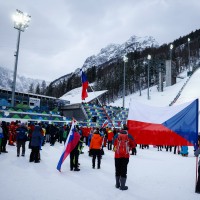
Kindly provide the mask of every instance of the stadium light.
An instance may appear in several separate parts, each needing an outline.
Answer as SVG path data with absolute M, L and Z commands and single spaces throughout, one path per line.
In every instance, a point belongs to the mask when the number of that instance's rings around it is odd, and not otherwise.
M 190 38 L 188 38 L 188 71 L 190 71 Z
M 124 74 L 123 79 L 124 77 L 123 86 L 123 106 L 121 107 L 125 108 L 125 63 L 129 62 L 128 61 L 128 57 L 124 56 L 123 58 L 124 64 Z
M 170 61 L 172 61 L 172 56 L 173 44 L 170 44 Z
M 15 65 L 13 77 L 12 91 L 12 95 L 11 104 L 13 108 L 14 106 L 15 91 L 16 83 L 17 67 L 18 61 L 19 49 L 20 41 L 21 31 L 24 32 L 26 28 L 28 28 L 30 22 L 31 16 L 19 10 L 16 10 L 16 12 L 13 16 L 14 26 L 14 28 L 18 30 L 17 48 L 15 55 L 14 53 L 15 59 Z
M 148 101 L 150 99 L 149 90 L 149 73 L 150 65 L 151 55 L 149 55 L 147 56 L 148 62 L 148 86 L 147 95 Z

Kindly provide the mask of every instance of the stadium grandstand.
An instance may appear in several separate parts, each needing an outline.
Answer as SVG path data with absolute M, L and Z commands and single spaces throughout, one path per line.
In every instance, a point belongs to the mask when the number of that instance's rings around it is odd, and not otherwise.
M 49 123 L 58 123 L 56 124 L 70 123 L 73 117 L 75 118 L 80 126 L 94 127 L 95 126 L 103 126 L 104 123 L 107 122 L 107 126 L 113 127 L 119 127 L 126 122 L 128 111 L 127 109 L 119 107 L 108 106 L 106 105 L 102 106 L 98 99 L 100 97 L 105 94 L 107 90 L 88 93 L 88 97 L 83 103 L 80 97 L 80 92 L 74 93 L 70 92 L 59 98 L 41 95 L 29 93 L 15 92 L 15 106 L 11 108 L 11 100 L 12 92 L 8 90 L 4 89 L 0 89 L 0 117 L 1 121 L 7 121 L 9 122 L 17 120 L 25 122 L 39 122 L 43 121 Z
M 12 91 L 0 88 L 0 117 L 2 121 L 12 121 L 16 120 L 25 121 L 44 121 L 51 122 L 49 121 L 58 122 L 63 122 L 71 120 L 67 118 L 62 115 L 61 107 L 65 105 L 70 104 L 70 101 L 66 100 L 59 99 L 54 97 L 47 96 L 36 94 L 19 92 L 15 92 L 15 94 L 14 107 L 11 106 L 11 101 Z
M 109 106 L 107 105 L 102 105 L 100 101 L 99 100 L 102 96 L 106 94 L 107 90 L 88 92 L 88 96 L 84 101 L 84 103 L 81 99 L 81 88 L 77 88 L 67 93 L 60 98 L 65 99 L 70 99 L 70 104 L 66 105 L 62 107 L 62 111 L 64 116 L 73 117 L 78 121 L 80 126 L 95 127 L 102 127 L 105 122 L 107 122 L 107 126 L 112 127 L 120 127 L 124 124 L 125 124 L 127 119 L 128 113 L 128 109 L 120 107 Z

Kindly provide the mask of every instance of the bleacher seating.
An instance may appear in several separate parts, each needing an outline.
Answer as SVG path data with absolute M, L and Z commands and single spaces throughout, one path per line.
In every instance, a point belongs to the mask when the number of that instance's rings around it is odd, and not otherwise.
M 15 105 L 17 106 L 13 108 L 9 106 L 5 106 L 8 105 L 4 100 L 2 100 L 0 106 L 0 118 L 9 118 L 14 120 L 23 119 L 32 120 L 43 121 L 43 120 L 60 122 L 67 121 L 71 121 L 71 118 L 67 118 L 60 115 L 60 113 L 57 108 L 51 111 L 46 108 L 48 107 L 42 107 L 42 109 L 41 109 L 38 107 L 36 107 L 32 109 L 26 105 L 21 104 Z
M 0 118 L 10 118 L 14 120 L 22 119 L 26 119 L 30 121 L 35 121 L 33 120 L 42 121 L 58 121 L 56 122 L 62 121 L 60 122 L 66 121 L 70 122 L 72 120 L 71 117 L 64 117 L 60 115 L 60 113 L 56 107 L 54 110 L 48 110 L 48 106 L 38 107 L 34 107 L 32 110 L 29 106 L 21 104 L 15 105 L 17 106 L 13 108 L 9 106 L 8 102 L 3 101 L 0 101 Z M 128 114 L 128 109 L 123 108 L 119 107 L 109 106 L 101 106 L 94 104 L 87 103 L 83 103 L 83 108 L 87 116 L 87 120 L 79 122 L 79 125 L 84 126 L 97 127 L 95 126 L 101 127 L 106 120 L 108 120 L 108 126 L 110 127 L 114 126 L 115 127 L 119 127 L 126 122 Z
M 87 122 L 80 122 L 80 125 L 85 126 L 99 126 L 101 127 L 105 121 L 106 120 L 108 120 L 108 116 L 110 119 L 108 123 L 108 126 L 111 127 L 114 125 L 115 127 L 119 127 L 126 122 L 128 115 L 128 109 L 119 107 L 109 106 L 104 106 L 104 108 L 98 105 L 86 103 L 83 103 L 83 108 L 84 108 L 88 118 Z M 93 121 L 94 117 L 96 117 L 96 122 Z

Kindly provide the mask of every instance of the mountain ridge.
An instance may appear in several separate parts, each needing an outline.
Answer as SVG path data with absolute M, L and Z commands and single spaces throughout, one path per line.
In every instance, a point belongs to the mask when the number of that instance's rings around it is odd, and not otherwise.
M 33 87 L 36 88 L 38 84 L 41 86 L 43 81 L 45 81 L 48 86 L 49 83 L 44 80 L 30 78 L 28 77 L 22 76 L 18 74 L 17 73 L 16 82 L 16 91 L 21 92 L 28 92 L 30 88 L 31 84 L 33 84 Z M 0 88 L 8 90 L 12 90 L 13 75 L 13 71 L 6 68 L 0 66 Z
M 133 35 L 128 40 L 121 44 L 119 44 L 111 43 L 101 49 L 100 50 L 98 54 L 87 57 L 85 61 L 82 66 L 83 67 L 78 68 L 72 72 L 68 74 L 62 76 L 58 78 L 51 82 L 52 85 L 56 85 L 60 83 L 60 82 L 64 80 L 65 81 L 74 75 L 78 75 L 80 73 L 80 69 L 86 70 L 94 66 L 98 67 L 101 66 L 106 63 L 110 63 L 118 59 L 122 59 L 125 55 L 136 50 L 141 51 L 148 47 L 158 47 L 159 45 L 157 41 L 152 36 L 148 36 L 140 37 Z

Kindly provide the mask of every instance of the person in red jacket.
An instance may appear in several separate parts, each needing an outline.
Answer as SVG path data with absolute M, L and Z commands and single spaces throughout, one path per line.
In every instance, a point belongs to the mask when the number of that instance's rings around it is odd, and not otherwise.
M 122 130 L 122 131 L 115 135 L 114 140 L 115 161 L 115 172 L 116 184 L 115 186 L 121 190 L 127 190 L 129 186 L 125 186 L 126 181 L 127 177 L 127 167 L 129 162 L 129 158 L 130 156 L 129 152 L 134 146 L 134 142 L 133 137 L 129 134 L 128 134 L 127 130 Z
M 108 146 L 108 150 L 112 150 L 112 143 L 114 135 L 114 134 L 111 128 L 110 127 L 107 131 L 107 136 Z
M 101 151 L 103 138 L 101 136 L 98 128 L 95 130 L 90 143 L 90 152 L 92 152 L 92 157 L 93 155 L 92 162 L 92 166 L 94 170 L 95 167 L 95 161 L 97 156 L 97 168 L 100 169 L 101 161 Z
M 14 146 L 15 138 L 16 134 L 16 130 L 18 127 L 14 121 L 12 121 L 9 126 L 9 140 L 8 144 L 12 146 Z

